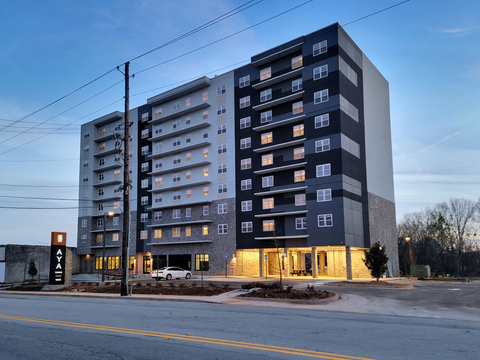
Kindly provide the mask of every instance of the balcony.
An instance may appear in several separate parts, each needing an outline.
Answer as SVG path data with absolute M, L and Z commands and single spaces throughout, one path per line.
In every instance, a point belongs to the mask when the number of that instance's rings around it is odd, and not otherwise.
M 253 106 L 252 109 L 256 111 L 259 111 L 273 107 L 281 104 L 299 99 L 303 97 L 303 95 L 304 91 L 300 91 L 286 96 L 268 102 L 259 104 L 260 105 Z
M 154 154 L 147 156 L 152 159 L 159 158 L 170 155 L 194 149 L 211 145 L 211 143 L 207 141 L 202 142 L 186 146 L 177 147 L 177 148 Z
M 304 166 L 308 163 L 306 162 L 302 162 L 300 163 L 296 163 L 288 165 L 278 167 L 274 167 L 260 170 L 254 171 L 255 174 L 260 175 L 268 173 L 278 172 L 288 170 L 305 167 Z
M 153 142 L 176 136 L 193 131 L 199 129 L 211 126 L 212 125 L 208 122 L 203 122 L 198 124 L 190 126 L 185 127 L 181 129 L 175 130 L 171 132 L 163 133 L 160 135 L 153 137 L 149 138 L 148 140 Z
M 160 175 L 168 173 L 175 172 L 187 169 L 203 166 L 211 164 L 211 162 L 209 161 L 201 161 L 203 162 L 191 163 L 176 167 L 172 167 L 167 169 L 163 169 L 156 171 L 149 172 L 148 175 L 157 176 L 155 175 Z
M 206 103 L 202 103 L 194 106 L 191 106 L 187 108 L 174 113 L 157 118 L 152 119 L 154 120 L 149 121 L 149 123 L 154 125 L 157 124 L 170 120 L 174 119 L 179 118 L 187 114 L 200 110 L 210 107 L 210 104 Z
M 200 181 L 198 182 L 184 183 L 182 184 L 166 187 L 159 188 L 150 190 L 147 192 L 156 193 L 162 192 L 166 191 L 177 190 L 182 188 L 199 186 L 209 184 L 212 182 L 210 181 Z
M 254 194 L 254 195 L 259 196 L 263 196 L 279 194 L 284 193 L 295 192 L 302 191 L 308 188 L 308 186 L 300 186 L 302 187 L 287 188 L 274 190 L 255 193 Z
M 306 139 L 307 138 L 302 138 L 297 140 L 296 140 L 277 144 L 260 148 L 254 149 L 253 151 L 257 153 L 269 152 L 275 150 L 288 147 L 295 146 L 302 144 L 303 144 Z
M 253 89 L 260 90 L 286 80 L 302 75 L 302 71 L 305 67 L 301 67 L 286 73 L 252 85 Z
M 167 223 L 157 224 L 147 225 L 147 227 L 156 228 L 174 226 L 179 226 L 190 225 L 201 224 L 212 223 L 212 220 L 204 219 L 206 220 L 196 220 L 180 222 Z
M 274 122 L 270 122 L 265 125 L 257 126 L 259 127 L 254 127 L 253 130 L 257 132 L 263 132 L 263 131 L 282 126 L 297 122 L 304 118 L 306 114 L 300 114 L 302 115 L 295 116 L 287 119 Z

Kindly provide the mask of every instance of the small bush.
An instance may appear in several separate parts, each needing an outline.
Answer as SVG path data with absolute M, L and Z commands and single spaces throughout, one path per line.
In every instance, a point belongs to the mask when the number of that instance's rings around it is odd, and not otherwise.
M 210 281 L 209 285 L 211 288 L 215 288 L 218 286 L 214 283 L 211 283 Z
M 256 283 L 249 283 L 245 284 L 242 284 L 242 289 L 244 289 L 248 290 L 256 287 L 255 284 Z
M 223 285 L 224 289 L 226 289 L 230 287 L 230 285 L 229 284 L 225 284 Z
M 282 289 L 280 282 L 275 282 L 272 284 L 273 288 L 274 289 Z
M 162 287 L 162 285 L 159 281 L 156 285 L 157 288 L 158 286 L 158 288 Z
M 314 292 L 315 291 L 314 286 L 314 285 L 311 286 L 307 285 L 307 291 L 312 292 Z
M 136 287 L 138 288 L 142 287 L 142 285 L 139 281 L 137 284 L 136 282 Z
M 180 288 L 184 288 L 187 286 L 185 284 L 181 283 L 179 285 Z
M 146 287 L 150 287 L 151 285 L 151 283 L 146 283 Z
M 192 284 L 191 282 L 191 286 L 195 288 L 197 285 L 196 281 L 195 283 L 194 281 Z
M 175 288 L 175 284 L 172 282 L 169 283 L 170 287 Z
M 105 285 L 108 286 L 112 283 L 109 282 L 105 282 Z

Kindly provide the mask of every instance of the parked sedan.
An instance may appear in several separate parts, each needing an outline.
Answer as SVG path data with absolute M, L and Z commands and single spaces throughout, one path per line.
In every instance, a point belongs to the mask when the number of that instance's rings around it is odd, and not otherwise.
M 153 279 L 160 279 L 164 278 L 167 280 L 169 280 L 173 278 L 178 279 L 182 278 L 189 279 L 191 278 L 191 272 L 187 270 L 184 270 L 178 267 L 164 267 L 162 268 L 157 270 L 153 270 L 152 275 L 151 275 Z

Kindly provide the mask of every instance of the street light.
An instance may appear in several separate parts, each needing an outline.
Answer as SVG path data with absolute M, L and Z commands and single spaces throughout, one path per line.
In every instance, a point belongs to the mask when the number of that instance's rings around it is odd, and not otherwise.
M 105 251 L 106 233 L 106 218 L 108 214 L 108 216 L 112 216 L 115 214 L 112 212 L 105 213 L 104 211 L 103 230 L 103 240 L 102 238 L 103 245 L 103 249 L 102 268 L 102 283 L 106 282 L 105 281 Z

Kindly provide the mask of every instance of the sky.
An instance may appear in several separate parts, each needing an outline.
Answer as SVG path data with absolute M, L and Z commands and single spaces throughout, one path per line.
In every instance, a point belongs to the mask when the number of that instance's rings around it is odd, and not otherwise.
M 480 195 L 479 138 L 480 130 L 480 2 L 475 0 L 450 1 L 442 0 L 340 0 L 333 1 L 315 0 L 161 0 L 82 0 L 36 0 L 16 1 L 0 0 L 0 244 L 49 245 L 51 231 L 67 231 L 67 245 L 76 246 L 79 171 L 80 125 L 117 110 L 123 111 L 124 76 L 114 68 L 131 60 L 130 72 L 136 75 L 130 82 L 130 108 L 144 104 L 148 98 L 200 76 L 213 76 L 246 64 L 253 55 L 336 22 L 340 23 L 351 37 L 389 82 L 396 210 L 399 221 L 404 215 L 452 198 L 478 199 Z M 136 59 L 141 55 L 247 3 L 249 8 L 199 32 Z M 398 4 L 385 12 L 375 13 Z

